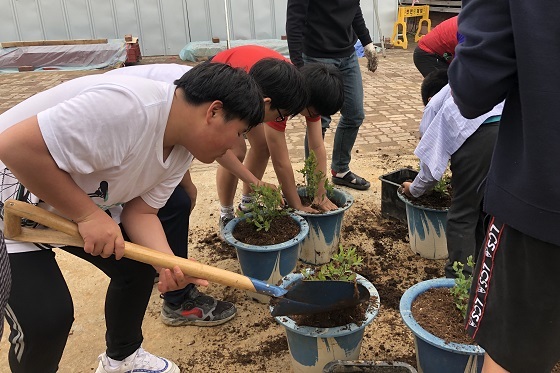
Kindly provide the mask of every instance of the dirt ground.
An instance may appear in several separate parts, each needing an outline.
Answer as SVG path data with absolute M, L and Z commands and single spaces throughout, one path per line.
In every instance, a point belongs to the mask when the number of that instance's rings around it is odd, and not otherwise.
M 355 197 L 355 203 L 345 214 L 341 244 L 357 246 L 367 262 L 361 273 L 371 281 L 380 293 L 381 310 L 373 323 L 366 328 L 360 358 L 367 360 L 403 361 L 415 365 L 413 337 L 401 320 L 398 310 L 399 297 L 411 285 L 427 278 L 440 277 L 443 273 L 443 262 L 423 259 L 412 253 L 409 248 L 406 225 L 380 218 L 381 194 L 381 182 L 379 176 L 406 166 L 416 167 L 417 161 L 412 152 L 417 141 L 417 130 L 422 108 L 419 93 L 421 76 L 414 68 L 411 61 L 413 47 L 406 50 L 388 50 L 387 59 L 381 59 L 379 69 L 375 74 L 368 73 L 363 66 L 366 118 L 353 152 L 352 170 L 371 181 L 371 188 L 365 192 L 345 189 Z M 166 327 L 159 319 L 161 300 L 155 286 L 144 322 L 144 348 L 151 352 L 171 359 L 177 363 L 183 372 L 290 372 L 291 368 L 284 331 L 269 314 L 267 307 L 248 298 L 244 292 L 212 283 L 205 291 L 213 296 L 235 302 L 239 312 L 231 322 L 213 328 L 187 327 Z M 88 263 L 57 249 L 57 259 L 70 288 L 75 303 L 75 320 L 60 366 L 60 372 L 93 372 L 97 365 L 97 356 L 105 350 L 103 303 L 108 280 L 103 273 Z M 215 183 L 215 164 L 207 165 L 195 162 L 192 171 L 193 180 L 198 188 L 197 204 L 191 218 L 189 254 L 199 261 L 239 273 L 239 266 L 233 249 L 224 244 L 217 238 L 218 204 Z M 295 171 L 302 168 L 304 130 L 301 119 L 294 118 L 287 128 L 288 143 Z M 5 328 L 5 335 L 0 343 L 0 372 L 9 371 L 6 358 L 8 345 L 6 337 L 9 330 Z M 331 147 L 337 116 L 326 137 L 327 155 L 331 153 Z M 264 179 L 275 183 L 275 177 L 270 164 Z M 296 173 L 296 180 L 302 182 L 301 175 Z
M 399 297 L 411 285 L 421 280 L 442 276 L 443 261 L 424 260 L 410 251 L 406 225 L 395 221 L 382 219 L 380 215 L 381 182 L 377 180 L 378 176 L 409 164 L 407 156 L 388 162 L 383 157 L 377 158 L 354 160 L 356 171 L 373 181 L 371 189 L 363 193 L 347 189 L 357 200 L 345 215 L 342 236 L 342 245 L 357 246 L 366 264 L 361 274 L 370 279 L 380 294 L 381 309 L 378 316 L 366 330 L 360 358 L 367 360 L 403 361 L 415 365 L 413 337 L 401 320 L 398 310 Z M 239 313 L 231 322 L 213 328 L 187 327 L 168 327 L 159 322 L 161 300 L 155 286 L 144 322 L 145 349 L 174 360 L 184 372 L 226 371 L 231 372 L 289 372 L 291 368 L 283 328 L 275 323 L 266 306 L 249 299 L 244 292 L 212 283 L 206 290 L 210 294 L 236 303 Z M 88 263 L 59 250 L 56 255 L 75 301 L 75 321 L 60 366 L 60 372 L 90 372 L 95 370 L 97 355 L 104 351 L 104 333 L 103 300 L 108 281 L 104 274 Z M 199 190 L 197 208 L 193 211 L 189 249 L 192 257 L 202 262 L 238 272 L 239 267 L 234 250 L 217 239 L 217 202 L 214 190 L 214 173 L 194 173 Z M 5 337 L 1 344 L 0 371 L 7 371 L 6 352 L 7 345 Z M 270 172 L 266 176 L 273 178 Z

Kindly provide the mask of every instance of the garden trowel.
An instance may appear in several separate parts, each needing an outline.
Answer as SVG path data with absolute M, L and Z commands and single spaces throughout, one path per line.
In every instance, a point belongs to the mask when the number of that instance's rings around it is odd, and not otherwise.
M 260 280 L 215 267 L 161 252 L 125 241 L 124 257 L 158 267 L 169 268 L 177 266 L 187 275 L 200 278 L 223 285 L 267 295 L 272 297 L 272 316 L 319 313 L 353 306 L 369 299 L 369 291 L 362 285 L 349 282 L 335 281 L 300 281 L 288 289 L 272 285 Z M 4 234 L 6 238 L 21 241 L 83 247 L 84 243 L 75 223 L 39 207 L 18 200 L 7 200 L 4 205 Z M 35 222 L 49 229 L 22 227 L 22 218 Z

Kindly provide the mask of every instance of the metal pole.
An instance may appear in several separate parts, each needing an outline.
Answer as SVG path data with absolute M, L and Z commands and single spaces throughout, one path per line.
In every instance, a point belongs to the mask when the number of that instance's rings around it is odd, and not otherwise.
M 230 49 L 230 36 L 229 21 L 228 8 L 227 4 L 227 0 L 224 0 L 225 15 L 226 31 L 226 49 Z
M 377 26 L 381 44 L 382 52 L 383 57 L 386 57 L 386 54 L 384 44 L 384 39 L 381 28 L 380 23 L 378 12 L 378 4 L 377 0 L 373 0 L 373 7 L 375 18 L 375 19 Z

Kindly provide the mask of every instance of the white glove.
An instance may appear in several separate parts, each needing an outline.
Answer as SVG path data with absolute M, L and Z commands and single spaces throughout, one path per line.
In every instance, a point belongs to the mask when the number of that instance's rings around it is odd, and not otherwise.
M 364 47 L 364 54 L 368 61 L 367 67 L 371 72 L 375 72 L 377 68 L 378 64 L 377 52 L 375 47 L 374 47 L 373 43 L 370 43 L 365 46 Z

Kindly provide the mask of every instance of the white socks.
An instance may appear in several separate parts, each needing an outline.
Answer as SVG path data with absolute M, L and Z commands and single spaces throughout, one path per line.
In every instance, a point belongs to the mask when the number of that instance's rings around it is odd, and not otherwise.
M 220 217 L 230 218 L 234 218 L 235 217 L 233 205 L 229 205 L 231 206 L 220 206 Z

